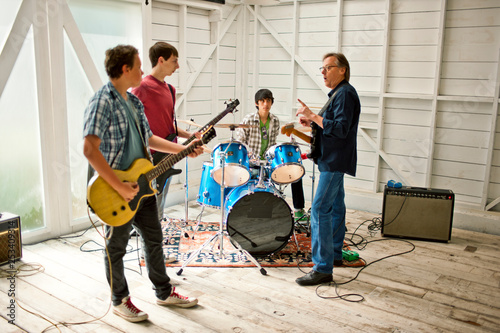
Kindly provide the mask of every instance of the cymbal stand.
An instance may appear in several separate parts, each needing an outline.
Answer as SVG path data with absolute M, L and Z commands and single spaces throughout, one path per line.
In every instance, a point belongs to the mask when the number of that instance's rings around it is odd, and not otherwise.
M 178 229 L 182 235 L 183 230 L 184 232 L 184 237 L 189 238 L 189 235 L 186 229 L 189 220 L 188 217 L 188 158 L 185 159 L 185 182 L 183 186 L 185 190 L 185 219 L 179 219 L 180 223 L 180 227 L 170 218 L 164 229 L 165 234 L 169 234 L 170 236 L 166 236 L 167 240 L 171 235 L 173 235 Z M 168 230 L 171 223 L 175 223 L 175 228 L 172 230 Z M 191 124 L 188 124 L 187 131 L 190 131 Z M 191 121 L 194 122 L 194 118 L 191 118 Z M 167 221 L 167 218 L 163 218 L 164 221 Z
M 176 275 L 181 275 L 185 267 L 193 260 L 199 256 L 203 249 L 210 245 L 210 243 L 215 242 L 212 246 L 212 254 L 214 254 L 213 250 L 218 240 L 219 244 L 218 259 L 224 259 L 224 236 L 228 240 L 230 239 L 230 235 L 224 228 L 224 188 L 225 190 L 224 181 L 224 168 L 226 152 L 229 149 L 230 145 L 229 143 L 227 147 L 220 155 L 221 163 L 221 182 L 220 186 L 221 190 L 221 218 L 219 227 L 219 231 L 216 233 L 209 239 L 199 248 L 189 256 L 189 257 L 178 271 Z M 262 275 L 266 275 L 267 273 L 265 269 L 261 267 L 257 260 L 253 257 L 245 250 L 235 241 L 233 241 L 233 245 L 237 248 L 236 252 L 240 252 L 245 255 L 248 259 L 258 267 Z M 233 131 L 235 129 L 230 129 Z
M 184 229 L 184 236 L 189 239 L 189 235 L 187 231 L 186 231 L 189 220 L 188 213 L 188 198 L 189 194 L 188 177 L 188 158 L 186 158 L 185 161 L 185 181 L 184 185 L 185 193 L 185 219 L 181 225 Z M 188 128 L 185 130 L 189 132 L 191 128 L 191 124 L 188 124 Z M 194 122 L 194 118 L 189 119 L 193 122 Z M 194 240 L 194 233 L 192 237 Z

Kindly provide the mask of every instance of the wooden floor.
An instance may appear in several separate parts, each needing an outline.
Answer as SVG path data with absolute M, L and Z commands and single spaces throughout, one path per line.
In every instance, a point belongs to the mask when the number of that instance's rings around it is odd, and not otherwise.
M 257 268 L 197 268 L 188 266 L 180 276 L 176 275 L 178 268 L 168 268 L 168 273 L 180 293 L 197 297 L 200 305 L 190 309 L 157 307 L 153 291 L 144 269 L 140 276 L 136 253 L 129 254 L 127 276 L 134 303 L 149 314 L 149 320 L 142 323 L 130 323 L 108 312 L 110 295 L 104 272 L 102 252 L 83 252 L 101 248 L 102 239 L 93 229 L 75 238 L 57 239 L 23 247 L 23 263 L 42 265 L 45 271 L 29 276 L 15 278 L 15 295 L 18 305 L 15 309 L 15 325 L 8 324 L 9 305 L 13 298 L 9 295 L 10 281 L 6 278 L 0 278 L 0 332 L 40 332 L 50 326 L 50 322 L 84 322 L 99 318 L 99 320 L 81 325 L 59 326 L 60 332 L 299 332 L 500 332 L 500 237 L 455 229 L 450 243 L 411 241 L 415 246 L 415 251 L 376 262 L 364 269 L 355 280 L 336 289 L 332 286 L 314 287 L 299 287 L 294 280 L 304 274 L 297 268 L 267 268 L 267 276 L 262 275 Z M 363 250 L 355 250 L 369 263 L 386 256 L 410 250 L 413 246 L 406 242 L 381 237 L 378 231 L 372 238 L 367 230 L 368 221 L 356 232 L 370 241 L 381 239 L 385 240 L 368 243 Z M 352 232 L 363 222 L 378 217 L 371 213 L 348 211 L 348 231 Z M 334 281 L 341 283 L 355 277 L 360 268 L 334 268 Z M 185 217 L 184 205 L 172 206 L 166 213 L 171 217 Z M 189 218 L 194 220 L 201 210 L 195 202 L 189 205 Z M 360 302 L 351 302 L 342 299 L 326 298 L 335 296 L 356 293 L 350 299 L 365 298 Z M 220 218 L 219 210 L 206 210 L 203 220 L 211 214 Z M 48 332 L 59 332 L 53 326 Z M 130 246 L 137 246 L 132 240 Z M 31 313 L 43 316 L 45 320 Z

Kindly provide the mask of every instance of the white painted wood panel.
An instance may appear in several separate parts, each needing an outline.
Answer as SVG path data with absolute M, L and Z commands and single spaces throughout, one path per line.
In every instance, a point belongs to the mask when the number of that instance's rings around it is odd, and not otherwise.
M 412 12 L 399 13 L 392 15 L 392 19 L 393 29 L 403 29 L 424 35 L 428 33 L 422 30 L 427 30 L 432 28 L 437 30 L 439 26 L 439 21 L 440 15 L 439 8 L 435 8 L 435 11 L 424 11 L 418 12 L 410 11 Z M 438 3 L 438 1 L 433 1 L 434 3 Z M 417 1 L 412 1 L 415 3 Z
M 386 124 L 406 124 L 414 126 L 423 126 L 427 127 L 430 126 L 431 120 L 431 113 L 427 110 L 418 110 L 392 109 L 386 108 Z
M 411 61 L 409 60 L 418 61 L 436 61 L 436 54 L 437 46 L 431 45 L 407 45 L 405 46 L 394 46 L 390 47 L 389 57 L 390 61 Z
M 313 18 L 320 17 L 318 18 L 327 17 L 335 17 L 337 13 L 336 10 L 337 6 L 336 1 L 326 0 L 328 1 L 322 1 L 308 2 L 304 1 L 299 3 L 299 9 L 300 7 L 299 16 L 302 18 Z
M 391 38 L 389 42 L 391 46 L 398 45 L 408 45 L 410 40 L 412 45 L 437 45 L 439 36 L 438 35 L 438 29 L 432 28 L 426 28 L 422 29 L 410 29 L 406 30 L 400 29 L 395 29 L 391 31 Z
M 360 15 L 358 16 L 368 15 L 366 14 L 372 15 L 377 13 L 379 14 L 383 14 L 385 10 L 385 0 L 348 0 L 344 2 L 344 15 L 349 16 Z
M 482 181 L 485 169 L 485 166 L 480 164 L 465 163 L 461 163 L 448 161 L 443 161 L 436 159 L 434 159 L 433 174 L 436 176 L 440 176 L 447 177 L 464 179 L 476 181 Z
M 479 149 L 475 147 L 467 147 L 448 144 L 436 144 L 434 153 L 435 153 L 434 157 L 435 159 L 451 161 L 471 163 L 483 163 L 486 161 L 487 151 L 486 149 Z
M 491 80 L 493 79 L 492 75 L 495 65 L 493 62 L 485 63 L 477 61 L 471 62 L 443 62 L 442 73 L 442 78 L 451 79 L 470 79 Z M 493 96 L 492 92 L 489 96 Z
M 473 27 L 500 26 L 500 8 L 494 8 L 497 6 L 493 6 L 489 8 L 480 8 L 469 10 L 449 10 L 447 17 L 446 23 L 447 27 L 458 27 L 456 28 Z
M 304 0 L 297 3 L 298 35 L 294 36 L 294 8 L 292 0 L 274 6 L 246 7 L 248 21 L 234 24 L 219 49 L 217 61 L 220 81 L 217 93 L 226 95 L 234 91 L 231 85 L 238 82 L 237 50 L 231 47 L 237 44 L 237 32 L 244 27 L 248 35 L 244 60 L 248 65 L 243 82 L 256 82 L 258 86 L 272 89 L 275 96 L 274 112 L 283 120 L 293 120 L 297 105 L 291 98 L 291 82 L 295 79 L 296 95 L 310 105 L 321 107 L 327 97 L 319 88 L 322 84 L 322 75 L 318 71 L 323 54 L 341 49 L 347 56 L 351 64 L 351 82 L 359 92 L 362 102 L 361 127 L 367 128 L 373 140 L 377 140 L 378 118 L 381 106 L 385 108 L 382 120 L 384 138 L 382 142 L 383 151 L 401 167 L 400 171 L 416 183 L 425 184 L 427 162 L 431 159 L 431 181 L 440 184 L 457 184 L 459 199 L 477 204 L 481 195 L 481 186 L 473 187 L 469 195 L 465 189 L 468 181 L 480 182 L 485 167 L 491 119 L 491 101 L 473 99 L 479 97 L 493 97 L 495 91 L 494 76 L 499 56 L 500 37 L 499 18 L 500 5 L 488 0 L 471 2 L 459 0 L 447 0 L 444 31 L 440 29 L 443 1 L 425 0 L 420 1 L 394 0 L 388 14 L 386 0 L 343 0 L 342 24 L 340 28 L 341 46 L 336 45 L 338 26 L 338 1 L 312 1 Z M 383 160 L 378 171 L 372 167 L 378 158 L 372 147 L 360 136 L 358 144 L 360 173 L 364 179 L 349 179 L 350 184 L 361 189 L 370 189 L 371 178 L 379 174 L 380 186 L 396 175 Z M 202 52 L 207 46 L 203 33 L 197 34 L 197 28 L 209 32 L 202 11 L 188 9 L 189 15 L 188 25 L 194 33 L 188 32 L 187 51 L 193 71 L 198 68 Z M 193 87 L 197 94 L 188 94 L 188 98 L 210 98 L 209 80 L 214 63 L 210 61 L 203 69 L 203 73 Z M 176 25 L 175 17 L 166 22 L 176 6 L 163 4 L 153 16 L 162 26 Z M 299 65 L 294 72 L 290 66 L 292 45 L 308 70 L 304 71 Z M 277 34 L 273 36 L 251 13 L 255 10 Z M 168 27 L 156 27 L 155 34 L 176 33 Z M 249 84 L 247 96 L 252 103 L 255 87 Z M 225 18 L 236 5 L 225 5 L 223 12 Z M 500 147 L 493 154 L 492 163 L 498 163 Z M 389 14 L 391 21 L 386 39 L 384 33 Z M 258 48 L 254 46 L 254 33 L 258 33 Z M 245 106 L 246 112 L 253 112 L 252 104 Z M 493 167 L 491 173 L 493 178 L 497 177 L 498 171 Z M 443 49 L 442 62 L 439 53 L 441 40 Z M 380 91 L 387 92 L 381 99 L 377 96 Z M 384 48 L 389 52 L 384 59 Z M 385 81 L 386 87 L 379 87 Z M 435 74 L 439 67 L 440 75 Z
M 383 32 L 385 23 L 385 15 L 382 13 L 372 13 L 368 15 L 350 16 L 346 15 L 343 19 L 343 24 L 342 31 L 347 32 L 353 32 L 366 31 L 367 34 L 378 34 Z
M 383 31 L 372 31 L 374 30 L 366 31 L 345 31 L 342 33 L 342 37 L 346 46 L 379 46 L 383 44 Z
M 488 133 L 474 131 L 470 131 L 466 130 L 458 131 L 452 129 L 444 128 L 436 128 L 436 137 L 435 144 L 449 144 L 453 143 L 455 145 L 460 146 L 480 148 L 488 148 Z
M 383 145 L 384 151 L 389 154 L 404 155 L 408 156 L 424 158 L 428 158 L 429 152 L 429 145 L 428 140 L 416 140 L 411 142 L 406 140 L 388 139 L 383 139 Z
M 440 9 L 440 4 L 441 0 L 438 1 L 434 0 L 421 0 L 417 1 L 409 0 L 395 0 L 391 9 L 395 13 L 416 13 L 420 12 L 439 11 Z
M 433 88 L 434 78 L 408 78 L 388 77 L 387 80 L 387 87 L 386 91 L 390 93 L 415 94 L 432 94 Z

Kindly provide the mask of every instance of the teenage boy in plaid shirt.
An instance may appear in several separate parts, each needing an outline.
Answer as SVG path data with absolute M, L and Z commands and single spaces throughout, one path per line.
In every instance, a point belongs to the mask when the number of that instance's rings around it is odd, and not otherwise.
M 106 51 L 105 66 L 109 81 L 91 98 L 85 111 L 84 124 L 84 154 L 93 168 L 102 178 L 129 203 L 139 192 L 138 183 L 122 182 L 112 169 L 125 170 L 138 158 L 150 158 L 149 147 L 167 153 L 178 153 L 187 147 L 153 135 L 145 115 L 143 105 L 137 97 L 128 92 L 129 88 L 138 86 L 142 79 L 141 61 L 137 49 L 129 45 L 119 45 Z M 199 303 L 196 298 L 182 296 L 175 291 L 166 272 L 162 244 L 163 240 L 161 226 L 158 217 L 156 197 L 150 196 L 142 199 L 135 215 L 130 221 L 124 221 L 123 225 L 113 227 L 106 225 L 106 242 L 108 255 L 104 255 L 106 277 L 112 288 L 113 313 L 131 322 L 138 322 L 148 319 L 148 314 L 140 310 L 131 302 L 128 285 L 125 277 L 123 258 L 126 252 L 132 226 L 136 227 L 142 237 L 148 274 L 156 294 L 158 305 L 185 307 L 191 307 Z M 198 147 L 188 156 L 195 157 L 202 153 L 203 149 Z
M 265 154 L 268 148 L 276 144 L 276 139 L 280 131 L 280 123 L 277 117 L 270 113 L 274 100 L 272 92 L 268 89 L 259 89 L 255 95 L 255 104 L 258 111 L 254 113 L 249 114 L 242 120 L 241 124 L 254 125 L 254 127 L 248 128 L 238 128 L 236 132 L 236 140 L 240 141 L 248 147 L 250 156 L 261 160 L 265 159 Z M 304 215 L 304 209 L 305 201 L 303 191 L 302 179 L 291 184 L 293 203 L 295 210 L 295 217 L 298 218 Z

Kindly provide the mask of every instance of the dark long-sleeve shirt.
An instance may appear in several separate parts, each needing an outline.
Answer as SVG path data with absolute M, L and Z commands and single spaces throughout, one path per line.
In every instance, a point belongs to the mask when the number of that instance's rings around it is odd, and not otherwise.
M 359 97 L 354 87 L 344 80 L 335 88 L 328 93 L 330 97 L 338 90 L 337 94 L 323 114 L 323 128 L 317 127 L 315 146 L 319 151 L 319 156 L 315 161 L 317 162 L 319 171 L 326 171 L 331 172 L 336 171 L 346 173 L 355 177 L 357 160 L 357 132 L 361 107 Z

